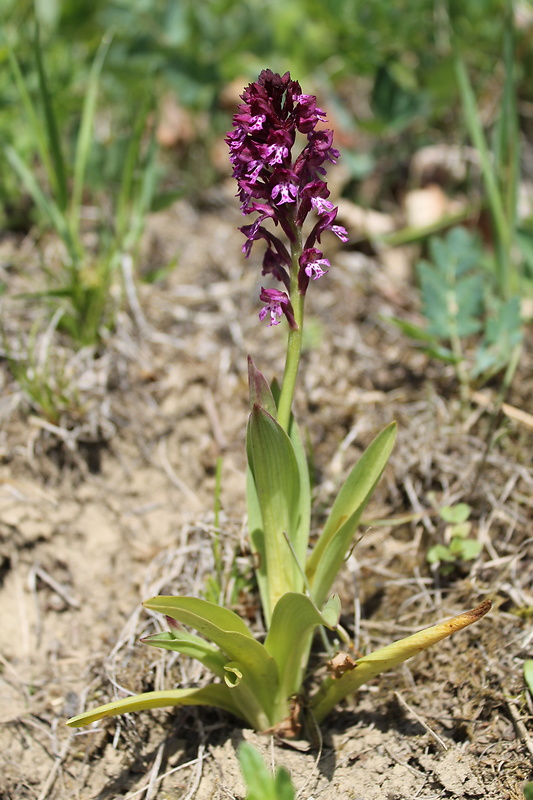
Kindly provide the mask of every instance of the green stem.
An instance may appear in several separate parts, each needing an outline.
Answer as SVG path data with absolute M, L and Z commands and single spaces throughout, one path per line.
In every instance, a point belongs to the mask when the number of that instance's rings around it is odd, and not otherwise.
M 301 353 L 303 328 L 305 295 L 300 294 L 298 283 L 299 261 L 302 250 L 302 236 L 301 229 L 293 226 L 296 239 L 291 245 L 290 292 L 290 298 L 293 310 L 296 327 L 289 330 L 286 359 L 282 385 L 278 408 L 277 421 L 287 433 L 289 427 L 291 412 Z

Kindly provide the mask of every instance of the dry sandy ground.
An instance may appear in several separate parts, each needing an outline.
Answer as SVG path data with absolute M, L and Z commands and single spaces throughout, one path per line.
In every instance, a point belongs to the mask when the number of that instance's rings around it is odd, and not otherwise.
M 215 462 L 223 455 L 220 534 L 228 577 L 227 596 L 250 576 L 250 562 L 246 554 L 243 439 L 246 421 L 246 357 L 249 352 L 268 377 L 281 376 L 284 335 L 257 322 L 260 268 L 242 260 L 231 191 L 216 193 L 201 211 L 181 203 L 150 221 L 142 267 L 148 269 L 177 257 L 177 265 L 161 284 L 137 284 L 138 308 L 132 294 L 103 353 L 72 353 L 57 335 L 52 337 L 50 370 L 61 370 L 77 393 L 56 429 L 31 408 L 3 360 L 0 453 L 0 797 L 12 800 L 208 799 L 244 797 L 235 752 L 243 738 L 257 744 L 270 762 L 288 766 L 301 798 L 371 800 L 459 798 L 517 799 L 533 768 L 532 705 L 521 678 L 524 659 L 533 657 L 532 429 L 503 415 L 490 453 L 485 452 L 490 416 L 474 402 L 466 414 L 459 406 L 452 373 L 412 349 L 383 317 L 412 312 L 410 286 L 392 282 L 377 262 L 351 250 L 338 251 L 332 271 L 308 296 L 308 340 L 296 406 L 313 450 L 317 517 L 326 509 L 348 469 L 376 432 L 394 417 L 401 429 L 397 447 L 366 517 L 372 520 L 413 515 L 404 524 L 373 525 L 349 560 L 337 587 L 343 600 L 344 622 L 365 651 L 492 598 L 494 611 L 479 623 L 368 686 L 324 725 L 321 744 L 300 752 L 241 728 L 233 719 L 208 709 L 151 712 L 106 721 L 89 730 L 71 731 L 63 724 L 70 715 L 128 692 L 201 683 L 208 679 L 200 665 L 139 644 L 138 639 L 165 624 L 141 609 L 140 601 L 157 593 L 201 594 L 213 567 Z M 444 525 L 431 508 L 461 501 L 472 505 L 473 535 L 484 544 L 480 558 L 445 579 L 429 572 L 425 558 L 428 546 L 444 538 Z M 29 238 L 2 242 L 1 265 L 15 290 L 38 283 L 36 243 Z M 532 346 L 528 342 L 509 403 L 522 411 L 533 411 Z M 8 341 L 15 342 L 29 332 L 33 311 L 6 299 L 3 318 Z M 253 596 L 241 591 L 238 608 L 253 615 Z M 48 258 L 54 259 L 54 242 L 48 243 Z

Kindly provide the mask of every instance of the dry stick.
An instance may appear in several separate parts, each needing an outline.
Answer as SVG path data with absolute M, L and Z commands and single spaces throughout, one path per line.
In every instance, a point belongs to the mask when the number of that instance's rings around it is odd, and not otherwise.
M 514 349 L 512 353 L 503 378 L 502 385 L 497 395 L 489 426 L 484 453 L 476 471 L 473 483 L 469 490 L 471 494 L 476 487 L 486 463 L 492 446 L 497 425 L 502 415 L 503 404 L 507 393 L 508 392 L 518 365 L 522 349 L 521 345 L 517 345 Z
M 143 312 L 136 293 L 135 284 L 133 273 L 133 259 L 129 253 L 123 253 L 121 260 L 121 265 L 126 295 L 134 320 L 138 328 L 142 335 L 152 342 L 171 345 L 177 349 L 184 350 L 183 342 L 173 337 L 163 333 L 153 328 L 147 320 Z
M 152 800 L 152 799 L 157 791 L 157 780 L 161 766 L 165 745 L 164 741 L 159 747 L 151 770 L 150 777 L 146 792 L 146 800 Z
M 57 774 L 68 753 L 73 735 L 71 732 L 70 734 L 63 744 L 63 746 L 59 754 L 56 758 L 52 767 L 38 797 L 38 800 L 45 800 L 53 786 L 57 776 Z
M 154 783 L 158 784 L 162 781 L 167 777 L 176 772 L 190 767 L 196 765 L 198 761 L 198 757 L 192 760 L 173 768 L 157 777 Z M 140 789 L 132 793 L 125 796 L 124 800 L 132 800 L 136 797 L 140 795 L 148 789 L 149 783 Z M 203 759 L 203 753 L 202 756 Z
M 403 708 L 424 728 L 445 751 L 449 749 L 443 740 L 429 726 L 407 702 L 399 692 L 395 691 L 394 693 L 397 699 Z
M 205 748 L 205 744 L 200 744 L 198 748 L 197 763 L 197 767 L 196 772 L 191 783 L 191 787 L 185 798 L 182 800 L 192 800 L 198 788 L 202 776 Z
M 514 726 L 518 735 L 527 749 L 532 760 L 533 760 L 533 741 L 530 736 L 524 723 L 521 718 L 513 700 L 512 700 L 504 696 L 505 702 L 510 714 Z
M 201 504 L 197 495 L 186 485 L 184 481 L 177 476 L 169 461 L 166 446 L 166 442 L 164 439 L 160 439 L 158 446 L 158 454 L 160 459 L 160 463 L 164 471 L 171 483 L 179 489 L 193 506 L 195 508 L 201 508 Z
M 45 583 L 69 605 L 75 608 L 80 608 L 80 603 L 74 598 L 70 594 L 67 589 L 60 584 L 41 567 L 39 566 L 34 566 L 31 571 L 35 576 L 39 578 Z

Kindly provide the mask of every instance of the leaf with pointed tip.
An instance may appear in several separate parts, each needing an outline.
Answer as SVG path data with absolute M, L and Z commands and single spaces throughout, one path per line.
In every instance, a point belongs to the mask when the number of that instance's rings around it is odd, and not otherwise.
M 338 623 L 340 615 L 340 599 L 335 595 L 330 599 L 321 613 L 310 598 L 303 594 L 290 592 L 282 596 L 274 608 L 270 628 L 264 644 L 265 648 L 274 659 L 278 667 L 280 678 L 280 694 L 286 698 L 300 692 L 303 674 L 306 667 L 312 635 L 315 628 L 320 624 L 333 630 Z
M 184 632 L 174 633 L 166 631 L 141 638 L 143 644 L 181 653 L 199 661 L 219 678 L 224 678 L 224 670 L 228 660 L 218 648 L 197 636 Z
M 325 526 L 307 562 L 306 574 L 311 586 L 313 598 L 318 606 L 322 605 L 344 560 L 353 540 L 354 535 L 362 514 L 386 465 L 394 444 L 396 433 L 396 423 L 390 423 L 370 444 L 350 473 L 337 496 Z
M 285 536 L 291 542 L 296 558 L 303 564 L 305 557 L 305 548 L 297 537 L 300 520 L 300 484 L 298 463 L 290 438 L 273 417 L 256 404 L 253 408 L 249 420 L 247 432 L 248 461 L 252 472 L 261 514 L 263 529 L 266 577 L 268 584 L 268 601 L 263 610 L 268 626 L 275 603 L 288 591 L 300 591 L 303 587 L 303 580 Z
M 277 408 L 275 399 L 268 383 L 265 377 L 256 367 L 250 356 L 248 358 L 248 375 L 249 389 L 250 411 L 256 404 L 262 408 L 275 418 L 277 413 Z
M 199 705 L 207 705 L 221 708 L 247 721 L 235 703 L 230 689 L 225 684 L 213 684 L 202 688 L 169 690 L 149 692 L 120 699 L 85 712 L 68 720 L 66 724 L 72 727 L 82 727 L 102 718 L 116 716 L 126 713 L 143 710 L 176 706 Z
M 243 684 L 249 687 L 267 716 L 271 719 L 278 696 L 278 688 L 279 684 L 277 667 L 274 661 L 261 643 L 255 640 L 243 620 L 231 611 L 208 601 L 198 598 L 157 596 L 143 603 L 146 607 L 164 614 L 196 630 L 219 647 L 222 652 L 228 656 L 228 660 L 239 663 L 243 673 Z
M 339 701 L 356 691 L 360 686 L 382 673 L 388 671 L 443 639 L 481 619 L 491 608 L 491 600 L 486 600 L 476 608 L 425 629 L 376 651 L 356 661 L 353 668 L 343 674 L 339 679 L 327 678 L 311 701 L 314 717 L 319 724 Z

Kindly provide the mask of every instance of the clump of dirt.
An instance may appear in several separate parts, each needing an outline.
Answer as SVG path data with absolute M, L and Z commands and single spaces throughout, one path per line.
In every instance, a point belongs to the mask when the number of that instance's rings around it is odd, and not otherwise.
M 533 747 L 528 731 L 533 710 L 522 680 L 523 660 L 533 657 L 531 623 L 533 570 L 531 430 L 511 415 L 501 416 L 492 449 L 486 448 L 491 422 L 486 407 L 474 401 L 465 415 L 450 372 L 409 347 L 385 318 L 416 301 L 408 284 L 392 286 L 378 263 L 355 252 L 340 250 L 319 290 L 308 293 L 308 337 L 296 407 L 313 452 L 317 528 L 350 466 L 381 427 L 395 418 L 399 425 L 398 445 L 366 515 L 367 533 L 348 560 L 338 583 L 346 625 L 363 653 L 490 598 L 495 606 L 489 617 L 368 686 L 329 719 L 312 747 L 304 753 L 243 729 L 235 720 L 211 710 L 160 711 L 104 721 L 92 729 L 73 732 L 63 725 L 70 715 L 128 692 L 193 685 L 209 680 L 200 664 L 141 646 L 137 640 L 165 624 L 141 608 L 140 601 L 158 593 L 201 594 L 213 569 L 215 463 L 223 455 L 220 538 L 229 583 L 225 593 L 253 619 L 254 597 L 235 593 L 235 567 L 245 579 L 251 570 L 245 542 L 245 464 L 243 442 L 247 415 L 246 358 L 248 352 L 267 377 L 282 376 L 284 340 L 279 332 L 257 322 L 260 266 L 240 259 L 239 217 L 227 201 L 233 187 L 199 210 L 183 202 L 150 220 L 143 266 L 146 273 L 177 256 L 177 265 L 159 284 L 138 283 L 103 352 L 75 354 L 56 332 L 50 354 L 61 351 L 75 384 L 77 403 L 52 425 L 16 384 L 5 360 L 1 363 L 0 506 L 0 663 L 0 796 L 20 800 L 243 797 L 244 792 L 235 753 L 242 740 L 254 742 L 270 762 L 287 766 L 301 797 L 377 800 L 384 798 L 518 798 L 522 783 L 531 776 Z M 445 577 L 429 570 L 425 556 L 430 545 L 443 539 L 444 525 L 433 509 L 462 501 L 472 506 L 473 535 L 484 545 L 480 558 Z M 529 339 L 508 403 L 524 411 L 531 396 L 532 350 Z M 24 253 L 26 269 L 11 276 L 21 290 L 37 282 L 39 265 L 29 242 L 8 241 L 14 263 Z M 8 330 L 29 331 L 34 321 L 27 307 L 8 305 Z

